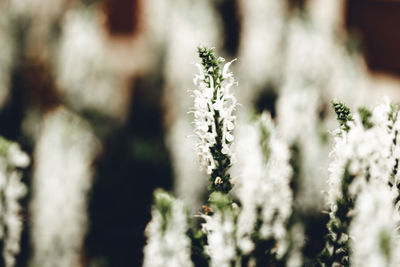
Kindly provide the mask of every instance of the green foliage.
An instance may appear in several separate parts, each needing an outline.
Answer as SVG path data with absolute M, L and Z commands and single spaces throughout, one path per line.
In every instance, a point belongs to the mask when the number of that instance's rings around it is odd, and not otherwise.
M 221 83 L 223 79 L 220 66 L 225 60 L 221 57 L 217 58 L 214 54 L 214 48 L 209 48 L 201 46 L 199 46 L 198 49 L 198 53 L 200 58 L 202 62 L 201 63 L 203 67 L 206 74 L 207 74 L 205 78 L 205 82 L 209 88 L 211 85 L 210 76 L 212 77 L 214 84 L 216 88 L 220 87 Z M 216 97 L 216 92 L 215 90 L 214 97 Z
M 380 248 L 382 252 L 385 256 L 388 261 L 391 257 L 391 250 L 392 252 L 391 245 L 391 241 L 392 237 L 391 234 L 386 231 L 383 230 L 380 234 L 379 238 L 380 242 Z
M 347 107 L 344 103 L 339 101 L 336 99 L 335 98 L 332 102 L 332 105 L 336 114 L 337 114 L 337 119 L 340 125 L 341 129 L 347 132 L 348 132 L 350 128 L 348 124 L 349 121 L 353 121 L 353 120 L 349 107 Z
M 171 216 L 174 199 L 171 195 L 162 189 L 159 188 L 154 191 L 154 204 L 155 208 L 159 211 L 163 219 L 162 225 L 162 229 L 163 233 L 165 231 L 167 227 L 168 221 Z
M 271 153 L 270 148 L 270 142 L 271 130 L 261 121 L 260 120 L 259 124 L 261 135 L 261 141 L 260 143 L 265 161 L 268 161 L 269 158 Z
M 390 106 L 391 108 L 391 109 L 388 115 L 388 117 L 389 121 L 393 123 L 397 120 L 398 112 L 398 105 L 397 105 L 393 103 L 392 102 Z M 389 126 L 390 131 L 392 128 L 392 126 Z
M 371 121 L 372 113 L 368 108 L 364 107 L 359 107 L 358 110 L 359 116 L 360 114 L 361 121 L 365 129 L 369 129 L 373 127 L 374 125 Z
M 290 154 L 291 156 L 289 161 L 290 165 L 291 166 L 293 171 L 291 180 L 290 181 L 290 187 L 292 191 L 293 195 L 293 198 L 296 199 L 300 187 L 301 173 L 301 156 L 302 158 L 300 146 L 298 143 L 295 143 L 290 146 Z
M 348 233 L 352 217 L 351 212 L 354 207 L 355 199 L 350 194 L 349 187 L 355 177 L 349 173 L 349 163 L 345 169 L 341 185 L 341 197 L 338 198 L 336 203 L 337 207 L 330 219 L 327 226 L 329 232 L 327 238 L 326 244 L 318 259 L 320 266 L 334 266 L 338 264 L 341 266 L 349 266 L 349 244 Z
M 213 209 L 217 209 L 222 211 L 226 209 L 231 209 L 232 204 L 232 200 L 230 196 L 226 194 L 224 194 L 220 192 L 212 192 L 209 197 L 209 202 L 210 204 Z
M 9 148 L 12 143 L 8 140 L 1 136 L 0 137 L 0 156 L 6 157 L 7 158 Z

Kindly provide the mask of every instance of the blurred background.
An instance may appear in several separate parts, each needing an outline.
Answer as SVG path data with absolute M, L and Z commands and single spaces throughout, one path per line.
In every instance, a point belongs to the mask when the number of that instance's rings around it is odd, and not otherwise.
M 152 194 L 156 187 L 165 188 L 184 200 L 195 214 L 205 200 L 208 179 L 199 167 L 192 134 L 191 115 L 187 113 L 192 105 L 191 92 L 198 45 L 216 47 L 216 53 L 228 59 L 239 58 L 231 67 L 239 84 L 235 91 L 241 106 L 238 112 L 239 122 L 252 114 L 267 110 L 277 119 L 287 140 L 305 154 L 298 198 L 299 213 L 309 222 L 305 255 L 312 257 L 322 248 L 322 233 L 327 217 L 321 213 L 325 206 L 322 192 L 326 183 L 329 146 L 329 132 L 336 127 L 329 102 L 336 97 L 353 106 L 377 102 L 385 94 L 395 102 L 400 102 L 400 34 L 400 1 L 390 0 L 92 0 L 58 0 L 50 2 L 43 0 L 1 0 L 0 6 L 0 134 L 20 144 L 31 156 L 33 162 L 23 178 L 30 191 L 22 203 L 24 207 L 24 228 L 21 251 L 17 259 L 17 266 L 26 266 L 43 236 L 37 230 L 40 220 L 34 213 L 40 213 L 65 187 L 49 188 L 46 201 L 35 204 L 36 181 L 59 174 L 76 176 L 76 183 L 83 179 L 84 183 L 75 187 L 56 209 L 50 210 L 55 221 L 64 220 L 56 232 L 76 225 L 82 229 L 77 247 L 80 266 L 141 266 L 145 241 L 143 232 L 150 217 Z M 57 217 L 61 211 L 78 197 L 77 214 Z M 68 131 L 65 135 L 53 137 L 52 133 L 61 128 Z M 48 159 L 58 155 L 52 162 Z

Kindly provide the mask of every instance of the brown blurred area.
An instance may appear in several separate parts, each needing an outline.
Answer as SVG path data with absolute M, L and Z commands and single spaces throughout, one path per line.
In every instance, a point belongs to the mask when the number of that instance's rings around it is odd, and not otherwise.
M 139 25 L 141 14 L 141 0 L 106 0 L 105 3 L 105 12 L 107 16 L 107 26 L 109 30 L 112 35 L 126 35 L 124 36 L 135 35 L 139 29 L 140 23 Z
M 396 0 L 347 0 L 345 19 L 347 29 L 359 39 L 369 67 L 372 71 L 387 72 L 400 76 L 400 52 L 398 48 L 400 45 L 400 34 L 399 30 L 400 24 L 400 1 Z M 107 16 L 107 27 L 111 34 L 117 36 L 133 36 L 140 30 L 141 0 L 108 0 L 104 2 Z M 302 0 L 291 0 L 293 6 L 303 6 L 306 1 Z
M 400 33 L 399 29 L 400 25 L 400 1 L 394 0 L 348 0 L 346 11 L 346 25 L 351 34 L 355 34 L 361 41 L 361 46 L 365 56 L 369 69 L 373 71 L 390 73 L 396 75 L 400 75 Z
M 347 29 L 357 42 L 365 57 L 369 69 L 374 72 L 381 72 L 398 76 L 400 75 L 400 52 L 398 48 L 400 45 L 400 34 L 398 28 L 400 25 L 400 1 L 394 0 L 347 0 L 344 17 Z M 118 42 L 119 48 L 124 47 L 127 53 L 132 53 L 131 48 L 135 48 L 132 44 L 141 33 L 141 20 L 143 20 L 143 16 L 142 8 L 143 4 L 141 0 L 107 0 L 103 2 L 106 29 L 109 33 L 109 42 Z M 240 10 L 236 10 L 236 16 L 231 16 L 232 23 L 225 25 L 227 50 L 235 54 L 240 41 Z M 39 101 L 43 101 L 53 107 L 57 96 L 49 90 L 51 96 L 49 102 L 48 96 L 39 90 L 39 94 L 47 99 Z M 290 0 L 292 6 L 304 6 L 307 1 L 303 0 Z M 229 5 L 225 0 L 220 7 L 224 11 L 224 5 L 238 8 L 235 0 Z M 235 24 L 233 28 L 231 24 Z M 115 50 L 115 52 L 122 53 Z

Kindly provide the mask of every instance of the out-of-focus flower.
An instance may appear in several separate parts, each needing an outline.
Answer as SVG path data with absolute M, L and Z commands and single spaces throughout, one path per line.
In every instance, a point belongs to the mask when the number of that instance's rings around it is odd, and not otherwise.
M 106 48 L 106 37 L 103 30 L 99 16 L 94 9 L 84 8 L 68 10 L 62 22 L 62 34 L 60 38 L 56 59 L 55 60 L 56 80 L 59 92 L 65 99 L 69 106 L 78 111 L 93 111 L 108 117 L 118 118 L 126 113 L 127 103 L 126 95 L 124 94 L 122 80 L 115 69 Z
M 354 217 L 350 229 L 351 258 L 350 260 L 351 266 L 360 267 L 366 267 L 381 266 L 394 267 L 400 265 L 400 258 L 398 252 L 400 245 L 398 230 L 399 220 L 399 214 L 393 205 L 396 195 L 387 185 L 375 180 L 366 186 L 359 195 L 355 206 Z
M 325 182 L 321 177 L 327 177 L 328 156 L 329 150 L 328 143 L 323 141 L 321 130 L 322 125 L 318 117 L 318 113 L 320 100 L 317 88 L 312 86 L 297 88 L 298 85 L 292 84 L 289 82 L 285 86 L 277 102 L 277 127 L 284 140 L 293 151 L 294 147 L 298 151 L 295 159 L 298 163 L 299 168 L 295 173 L 298 186 L 296 194 L 296 201 L 301 209 L 306 210 L 321 210 L 323 207 L 323 196 L 321 192 L 326 186 Z M 315 162 L 318 162 L 318 167 L 315 166 Z
M 232 266 L 232 262 L 235 262 L 236 257 L 235 222 L 235 216 L 230 197 L 219 192 L 215 192 L 210 195 L 211 208 L 213 212 L 213 216 L 206 215 L 202 215 L 202 217 L 206 222 L 202 224 L 202 228 L 207 237 L 208 244 L 205 247 L 205 251 L 210 257 L 210 267 L 228 267 Z
M 35 159 L 33 189 L 33 197 L 31 205 L 32 218 L 33 254 L 33 264 L 45 267 L 56 266 L 63 267 L 78 266 L 82 247 L 87 228 L 87 195 L 92 183 L 91 179 L 93 172 L 91 166 L 99 148 L 99 144 L 91 129 L 90 125 L 79 117 L 63 108 L 59 108 L 45 116 L 38 143 L 35 148 Z
M 287 1 L 273 0 L 268 1 L 258 0 L 249 1 L 245 0 L 240 0 L 238 5 L 241 7 L 241 34 L 238 58 L 240 58 L 240 63 L 237 70 L 241 84 L 241 89 L 237 94 L 239 101 L 243 104 L 245 109 L 251 107 L 246 105 L 254 100 L 258 93 L 268 85 L 280 83 L 282 72 L 282 66 L 285 52 L 284 43 L 288 18 Z
M 287 242 L 288 236 L 286 229 L 286 223 L 292 211 L 292 194 L 289 184 L 292 174 L 292 170 L 289 163 L 290 155 L 288 147 L 278 136 L 275 127 L 269 114 L 263 113 L 257 124 L 241 127 L 238 136 L 238 142 L 237 146 L 238 158 L 237 166 L 241 171 L 236 188 L 238 192 L 238 196 L 242 205 L 238 219 L 237 228 L 238 244 L 243 253 L 248 254 L 257 246 L 257 241 L 252 238 L 256 235 L 263 240 L 273 240 L 275 244 L 272 249 L 272 254 L 276 254 L 280 258 L 287 252 L 288 246 Z M 254 227 L 259 223 L 258 230 Z
M 396 128 L 399 123 L 397 116 L 393 118 L 394 113 L 388 100 L 384 103 L 374 108 L 372 112 L 365 108 L 360 108 L 358 113 L 351 115 L 348 110 L 341 108 L 336 109 L 341 128 L 335 131 L 335 144 L 331 154 L 333 160 L 329 168 L 330 175 L 329 182 L 328 202 L 332 209 L 335 210 L 335 204 L 341 196 L 340 190 L 343 174 L 347 165 L 350 175 L 361 177 L 366 180 L 380 180 L 382 184 L 394 183 L 392 173 L 399 155 L 396 152 Z M 350 188 L 356 193 L 360 179 Z
M 0 238 L 3 242 L 3 251 L 2 253 L 6 267 L 11 267 L 15 266 L 15 258 L 20 250 L 20 236 L 22 231 L 23 225 L 21 218 L 20 219 L 21 208 L 18 202 L 27 192 L 27 187 L 21 182 L 22 174 L 17 168 L 24 168 L 28 166 L 30 162 L 28 155 L 20 149 L 19 145 L 0 137 L 0 212 Z
M 175 199 L 167 193 L 161 190 L 156 190 L 154 194 L 154 205 L 152 211 L 152 219 L 147 226 L 145 232 L 147 239 L 147 243 L 144 249 L 144 267 L 175 267 L 179 266 L 186 267 L 191 267 L 193 264 L 190 257 L 191 253 L 191 242 L 186 233 L 188 229 L 188 220 L 184 205 L 182 201 Z
M 174 192 L 177 197 L 183 200 L 193 213 L 198 210 L 202 203 L 202 199 L 207 187 L 207 181 L 206 174 L 198 170 L 197 162 L 198 158 L 194 149 L 196 140 L 192 138 L 188 138 L 188 136 L 192 130 L 190 123 L 185 118 L 181 117 L 175 121 L 173 125 L 169 127 L 167 141 L 167 143 L 171 152 L 171 157 L 174 169 Z
M 371 111 L 364 107 L 358 109 L 358 113 L 352 115 L 349 109 L 342 103 L 334 100 L 333 105 L 341 127 L 335 131 L 335 144 L 331 155 L 333 159 L 329 168 L 330 174 L 328 182 L 329 188 L 327 201 L 330 208 L 330 221 L 328 225 L 329 235 L 325 250 L 322 255 L 322 261 L 329 265 L 329 262 L 348 262 L 349 248 L 348 250 L 349 227 L 352 222 L 354 203 L 359 193 L 371 184 L 379 186 L 383 185 L 395 191 L 399 195 L 395 176 L 399 159 L 396 150 L 396 142 L 397 136 L 395 128 L 398 123 L 397 109 L 387 101 L 383 104 L 379 105 Z

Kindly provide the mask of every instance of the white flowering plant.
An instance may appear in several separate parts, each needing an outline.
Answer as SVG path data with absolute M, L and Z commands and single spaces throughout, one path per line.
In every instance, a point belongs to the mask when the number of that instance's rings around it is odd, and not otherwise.
M 395 266 L 399 259 L 393 256 L 398 242 L 397 232 L 391 229 L 397 229 L 399 212 L 398 200 L 399 192 L 397 171 L 399 162 L 398 143 L 399 111 L 397 105 L 391 104 L 387 98 L 385 103 L 375 107 L 372 111 L 365 107 L 360 107 L 357 113 L 353 115 L 345 104 L 334 99 L 333 104 L 340 126 L 335 132 L 335 145 L 331 154 L 333 158 L 330 166 L 329 189 L 327 202 L 330 208 L 330 220 L 327 226 L 328 234 L 325 247 L 318 260 L 319 266 L 370 266 L 371 262 L 381 262 L 377 266 Z M 385 215 L 377 217 L 372 214 L 378 211 Z M 367 264 L 368 260 L 364 255 L 370 255 L 371 261 Z M 360 234 L 365 230 L 370 234 Z M 395 245 L 387 245 L 387 241 Z M 389 231 L 390 236 L 386 236 Z M 366 244 L 370 244 L 369 248 Z
M 214 55 L 213 50 L 205 47 L 199 47 L 198 52 L 203 64 L 197 64 L 200 73 L 194 77 L 194 83 L 199 87 L 193 91 L 194 101 L 194 109 L 193 107 L 195 129 L 194 131 L 199 140 L 197 145 L 197 149 L 201 164 L 206 167 L 207 172 L 210 176 L 210 192 L 216 191 L 228 193 L 232 187 L 230 175 L 228 171 L 231 165 L 233 159 L 232 146 L 234 139 L 233 132 L 236 119 L 234 112 L 237 105 L 236 99 L 229 89 L 235 84 L 233 74 L 229 71 L 229 67 L 233 61 L 226 63 L 222 70 L 220 66 L 224 61 L 222 57 L 216 58 Z
M 292 193 L 289 185 L 292 175 L 289 149 L 285 142 L 281 139 L 269 114 L 265 113 L 254 122 L 250 123 L 246 134 L 254 133 L 247 143 L 244 138 L 238 141 L 240 146 L 253 148 L 258 160 L 239 159 L 237 164 L 243 166 L 243 172 L 237 180 L 238 199 L 234 201 L 231 192 L 233 184 L 231 180 L 230 167 L 236 160 L 233 150 L 234 146 L 234 131 L 237 118 L 235 112 L 238 102 L 230 90 L 232 86 L 237 84 L 229 67 L 233 61 L 221 66 L 225 59 L 215 56 L 213 48 L 199 47 L 198 52 L 201 62 L 198 66 L 199 72 L 194 79 L 194 84 L 198 87 L 193 91 L 194 105 L 192 112 L 194 116 L 194 133 L 198 140 L 196 148 L 201 163 L 210 177 L 208 204 L 204 205 L 202 213 L 187 221 L 183 219 L 184 213 L 182 207 L 179 214 L 168 211 L 177 205 L 182 205 L 181 201 L 173 198 L 164 192 L 157 191 L 154 197 L 153 218 L 145 230 L 149 241 L 144 249 L 145 255 L 144 262 L 146 266 L 159 266 L 160 262 L 164 263 L 175 262 L 180 266 L 224 266 L 255 266 L 271 265 L 282 266 L 287 262 L 292 262 L 291 266 L 300 266 L 301 259 L 295 260 L 294 252 L 300 246 L 293 246 L 292 237 L 288 232 L 292 205 Z M 179 242 L 180 252 L 174 252 L 166 247 L 167 238 Z M 184 264 L 178 262 L 183 258 L 182 253 L 191 259 Z M 160 205 L 160 199 L 168 199 L 168 205 Z M 188 245 L 188 236 L 192 241 Z M 153 259 L 155 255 L 159 255 L 158 259 Z
M 343 103 L 337 100 L 331 101 L 340 126 L 333 132 L 334 140 L 327 180 L 326 204 L 329 216 L 319 254 L 311 258 L 304 253 L 307 240 L 305 231 L 306 223 L 300 215 L 296 202 L 295 184 L 300 177 L 298 173 L 301 163 L 299 151 L 282 136 L 281 130 L 268 113 L 264 112 L 256 119 L 238 127 L 234 136 L 237 119 L 235 111 L 238 104 L 230 89 L 236 83 L 229 68 L 232 61 L 222 66 L 224 59 L 216 57 L 212 48 L 198 47 L 201 62 L 193 83 L 198 87 L 193 91 L 194 103 L 194 132 L 198 142 L 196 147 L 200 162 L 210 177 L 208 203 L 203 206 L 200 214 L 190 216 L 182 201 L 163 191 L 157 190 L 154 196 L 153 218 L 146 228 L 147 244 L 144 249 L 144 266 L 210 266 L 214 267 L 251 266 L 398 266 L 400 258 L 396 252 L 399 246 L 400 198 L 400 180 L 398 171 L 400 158 L 399 139 L 400 125 L 399 108 L 388 100 L 372 110 L 361 106 L 355 114 Z M 233 162 L 236 170 L 234 191 L 230 169 Z

